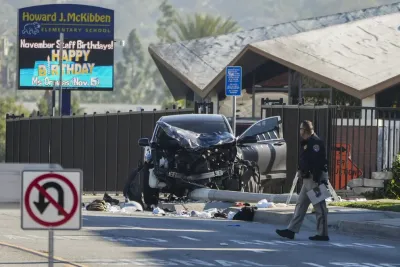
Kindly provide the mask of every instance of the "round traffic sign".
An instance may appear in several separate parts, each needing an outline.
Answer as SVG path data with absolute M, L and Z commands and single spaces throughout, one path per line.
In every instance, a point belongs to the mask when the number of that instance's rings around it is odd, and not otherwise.
M 39 176 L 32 181 L 27 188 L 24 198 L 24 204 L 27 212 L 30 217 L 36 222 L 41 225 L 48 227 L 56 227 L 64 224 L 71 219 L 78 209 L 79 204 L 78 201 L 78 193 L 73 184 L 65 177 L 61 175 L 54 173 L 48 173 Z M 63 182 L 68 186 L 72 193 L 73 201 L 72 208 L 69 213 L 54 200 L 39 183 L 46 179 L 54 179 L 59 180 Z M 52 222 L 48 222 L 43 220 L 37 216 L 33 211 L 31 206 L 32 204 L 30 201 L 30 195 L 35 187 L 49 202 L 51 204 L 61 213 L 63 214 L 64 218 L 58 221 Z

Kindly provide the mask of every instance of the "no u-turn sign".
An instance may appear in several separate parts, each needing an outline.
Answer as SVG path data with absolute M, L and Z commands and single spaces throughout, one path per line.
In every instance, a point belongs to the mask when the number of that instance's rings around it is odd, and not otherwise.
M 22 175 L 22 183 L 21 228 L 27 230 L 47 230 L 51 229 L 58 230 L 79 230 L 81 227 L 81 204 L 82 172 L 79 170 L 64 170 L 55 172 L 43 171 L 38 171 L 24 171 Z

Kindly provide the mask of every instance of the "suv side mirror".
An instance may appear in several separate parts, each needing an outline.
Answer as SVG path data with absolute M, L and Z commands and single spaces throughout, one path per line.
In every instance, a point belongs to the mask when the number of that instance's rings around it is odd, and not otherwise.
M 258 141 L 256 136 L 246 136 L 238 140 L 239 145 L 240 144 L 253 143 L 257 143 Z
M 142 147 L 145 147 L 150 145 L 149 143 L 149 139 L 147 138 L 140 138 L 138 141 L 138 145 Z

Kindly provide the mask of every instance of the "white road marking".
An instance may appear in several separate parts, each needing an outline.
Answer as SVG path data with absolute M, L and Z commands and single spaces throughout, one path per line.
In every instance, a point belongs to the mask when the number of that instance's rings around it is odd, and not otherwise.
M 202 240 L 198 239 L 186 236 L 178 236 L 181 238 L 194 241 L 200 241 Z
M 164 243 L 168 242 L 167 240 L 155 238 L 141 238 L 123 237 L 109 237 L 103 236 L 102 238 L 108 241 L 113 242 L 151 242 Z
M 99 230 L 99 228 L 103 230 L 120 230 L 121 227 L 125 228 L 129 228 L 131 230 L 135 230 L 154 231 L 158 231 L 177 232 L 189 232 L 208 233 L 212 233 L 217 232 L 213 230 L 193 229 L 181 229 L 161 228 L 153 228 L 137 227 L 130 225 L 118 225 L 120 226 L 106 227 L 94 227 L 88 226 L 83 228 L 86 230 Z
M 131 260 L 127 259 L 90 259 L 81 261 L 79 262 L 83 263 L 94 263 L 97 265 L 128 265 L 128 264 L 140 266 L 209 266 L 216 267 L 220 266 L 225 267 L 237 266 L 244 267 L 250 267 L 254 266 L 259 267 L 289 267 L 286 265 L 275 265 L 263 264 L 247 260 L 232 261 L 224 260 L 213 260 L 207 261 L 195 259 L 181 259 L 170 259 L 166 260 L 154 259 L 135 259 Z
M 345 243 L 329 242 L 322 244 L 317 244 L 313 242 L 301 241 L 287 241 L 273 240 L 269 241 L 257 240 L 229 240 L 218 244 L 221 246 L 237 245 L 248 246 L 253 246 L 252 248 L 248 248 L 248 250 L 259 250 L 253 247 L 255 246 L 268 247 L 286 247 L 303 246 L 307 247 L 318 246 L 343 248 L 366 249 L 395 249 L 396 247 L 390 245 L 378 244 L 354 243 Z M 113 242 L 142 242 L 165 243 L 171 242 L 166 239 L 142 237 L 137 238 L 122 236 L 102 236 L 102 239 Z M 7 234 L 2 236 L 8 239 L 15 240 L 19 239 L 22 240 L 38 240 L 47 239 L 47 236 Z M 95 235 L 87 234 L 89 235 L 55 235 L 55 240 L 85 240 Z M 177 236 L 180 238 L 192 241 L 201 242 L 201 239 L 188 236 Z M 387 267 L 393 267 L 391 266 L 384 266 Z
M 287 246 L 316 246 L 320 247 L 322 246 L 327 247 L 331 247 L 354 248 L 360 248 L 383 249 L 394 249 L 394 246 L 379 244 L 375 244 L 353 243 L 345 243 L 329 242 L 322 244 L 316 244 L 315 242 L 301 241 L 285 241 L 275 240 L 271 241 L 253 240 L 248 241 L 246 240 L 227 240 L 230 242 L 241 245 L 254 245 L 263 246 L 267 245 L 276 246 L 282 245 Z

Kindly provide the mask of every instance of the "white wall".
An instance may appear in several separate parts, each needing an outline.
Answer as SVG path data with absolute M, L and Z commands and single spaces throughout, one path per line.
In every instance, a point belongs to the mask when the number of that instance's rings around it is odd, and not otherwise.
M 21 203 L 21 177 L 23 169 L 36 170 L 62 170 L 62 167 L 58 164 L 31 164 L 8 163 L 4 164 L 0 164 L 0 203 Z
M 374 107 L 376 106 L 376 102 L 375 95 L 373 95 L 364 99 L 362 99 L 362 106 L 365 107 Z M 367 116 L 367 120 L 371 118 L 371 113 L 372 111 L 372 116 L 373 118 L 375 114 L 374 114 L 375 112 L 371 110 L 366 111 L 368 112 L 362 112 L 363 120 L 365 115 Z

